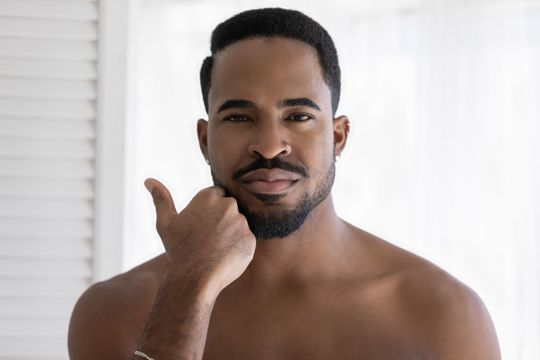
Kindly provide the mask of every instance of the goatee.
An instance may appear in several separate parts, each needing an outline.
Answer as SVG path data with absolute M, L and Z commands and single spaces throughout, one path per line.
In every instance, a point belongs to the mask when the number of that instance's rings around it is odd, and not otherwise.
M 331 161 L 330 166 L 326 173 L 321 179 L 317 185 L 313 194 L 309 194 L 306 190 L 295 208 L 291 210 L 284 210 L 276 214 L 271 215 L 267 215 L 251 210 L 215 176 L 214 172 L 211 171 L 214 184 L 225 189 L 227 196 L 235 197 L 238 204 L 239 210 L 247 219 L 250 229 L 258 240 L 263 240 L 288 237 L 291 234 L 300 229 L 313 209 L 326 199 L 330 193 L 335 179 L 335 163 Z M 251 171 L 261 168 L 279 168 L 300 174 L 304 178 L 309 178 L 309 174 L 306 169 L 289 163 L 280 158 L 276 158 L 268 160 L 260 158 L 248 166 L 236 172 L 233 176 L 233 180 L 237 181 L 239 177 Z M 255 196 L 261 201 L 267 203 L 276 202 L 286 195 L 284 194 L 256 194 Z

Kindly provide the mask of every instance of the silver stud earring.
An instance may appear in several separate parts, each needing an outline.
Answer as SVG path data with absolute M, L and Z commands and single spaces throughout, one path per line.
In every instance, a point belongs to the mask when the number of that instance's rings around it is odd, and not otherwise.
M 210 163 L 209 159 L 205 159 L 206 163 L 209 164 L 210 164 Z
M 338 155 L 336 155 L 335 158 L 335 162 L 338 162 L 340 160 L 340 156 Z

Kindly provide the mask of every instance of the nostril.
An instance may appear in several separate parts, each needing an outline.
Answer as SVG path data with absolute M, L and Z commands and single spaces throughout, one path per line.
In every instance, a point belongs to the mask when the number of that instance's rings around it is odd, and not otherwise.
M 260 142 L 262 143 L 254 144 L 250 145 L 248 149 L 249 154 L 259 156 L 266 159 L 271 159 L 277 156 L 288 156 L 291 152 L 291 147 L 288 143 L 284 142 L 273 142 L 275 143 L 267 142 Z

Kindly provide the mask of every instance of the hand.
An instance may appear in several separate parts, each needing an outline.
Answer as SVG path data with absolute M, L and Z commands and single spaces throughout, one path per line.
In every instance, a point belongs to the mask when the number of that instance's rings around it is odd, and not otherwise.
M 146 179 L 145 185 L 151 194 L 153 199 L 157 214 L 156 227 L 164 245 L 169 262 L 169 271 L 176 271 L 187 272 L 198 280 L 209 281 L 214 284 L 219 292 L 239 277 L 244 272 L 254 255 L 256 240 L 248 225 L 246 218 L 239 212 L 236 200 L 231 197 L 225 197 L 225 192 L 222 188 L 215 186 L 201 190 L 179 214 L 176 209 L 171 194 L 165 186 L 155 179 Z

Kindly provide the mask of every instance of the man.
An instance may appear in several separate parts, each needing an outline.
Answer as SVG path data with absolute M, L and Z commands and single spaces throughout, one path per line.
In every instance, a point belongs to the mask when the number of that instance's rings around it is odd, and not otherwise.
M 200 191 L 183 211 L 177 212 L 167 188 L 152 178 L 144 182 L 154 199 L 157 216 L 157 229 L 167 252 L 111 280 L 93 285 L 76 304 L 70 326 L 69 347 L 72 360 L 95 359 L 393 359 L 500 359 L 497 340 L 488 312 L 474 292 L 431 263 L 394 246 L 341 220 L 335 213 L 330 192 L 334 181 L 336 157 L 344 150 L 350 125 L 346 116 L 335 116 L 340 94 L 340 72 L 335 48 L 329 34 L 316 22 L 299 12 L 281 9 L 264 9 L 244 12 L 219 25 L 212 34 L 211 55 L 202 63 L 201 84 L 209 121 L 199 120 L 197 126 L 200 148 L 210 166 L 215 186 Z

